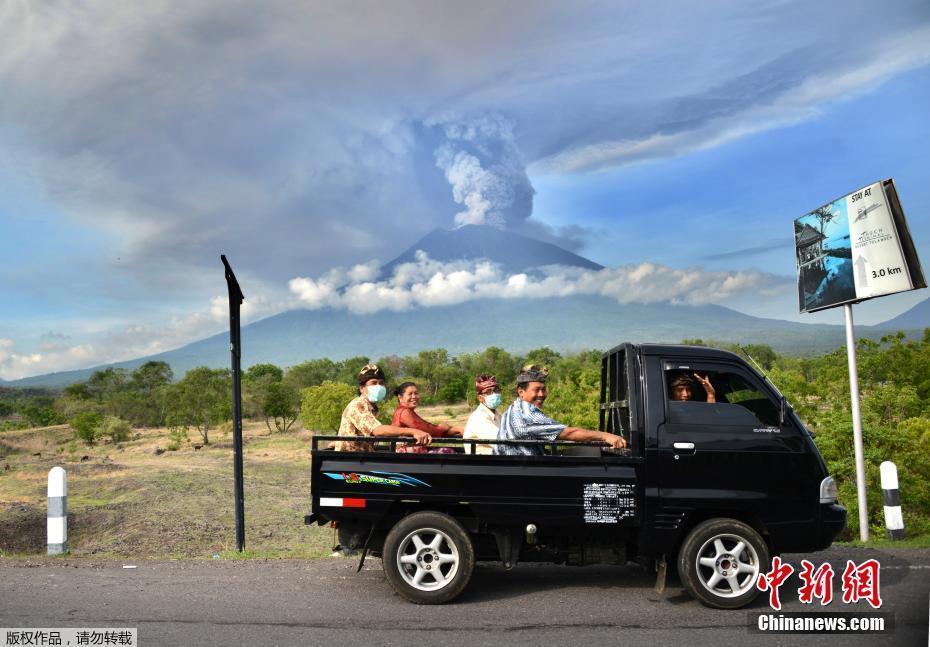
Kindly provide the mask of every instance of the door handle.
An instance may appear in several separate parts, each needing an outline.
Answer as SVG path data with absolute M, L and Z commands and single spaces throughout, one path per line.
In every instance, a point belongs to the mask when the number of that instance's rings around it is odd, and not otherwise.
M 687 450 L 694 451 L 695 447 L 694 443 L 686 442 L 675 442 L 672 447 L 676 450 Z

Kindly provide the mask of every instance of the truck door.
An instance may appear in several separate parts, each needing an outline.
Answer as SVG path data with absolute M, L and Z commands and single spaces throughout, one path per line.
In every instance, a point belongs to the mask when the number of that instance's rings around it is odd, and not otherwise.
M 665 420 L 657 429 L 660 507 L 667 512 L 746 510 L 753 513 L 776 535 L 781 524 L 787 533 L 796 532 L 798 526 L 812 521 L 816 516 L 818 468 L 810 463 L 812 456 L 806 452 L 800 431 L 787 419 L 782 424 L 780 400 L 755 373 L 736 363 L 721 361 L 680 361 L 666 357 L 661 363 L 665 388 Z M 693 379 L 690 401 L 672 400 L 672 383 L 683 375 Z M 715 391 L 716 402 L 709 403 L 698 377 L 709 379 Z

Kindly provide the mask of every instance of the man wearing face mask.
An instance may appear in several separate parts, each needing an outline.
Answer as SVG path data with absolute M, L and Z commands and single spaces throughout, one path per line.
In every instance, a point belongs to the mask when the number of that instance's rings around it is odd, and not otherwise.
M 479 404 L 475 411 L 470 415 L 464 430 L 464 439 L 496 439 L 500 424 L 500 415 L 497 411 L 501 401 L 501 390 L 495 376 L 483 374 L 476 377 L 475 384 Z M 493 447 L 489 444 L 476 444 L 476 454 L 493 454 Z
M 415 428 L 404 428 L 382 424 L 377 418 L 378 409 L 377 404 L 387 396 L 384 373 L 381 368 L 374 364 L 369 364 L 361 369 L 358 376 L 359 396 L 350 401 L 343 411 L 338 435 L 351 437 L 368 436 L 413 436 L 417 445 L 429 445 L 431 440 L 430 434 Z M 373 451 L 373 443 L 347 440 L 336 442 L 336 451 Z

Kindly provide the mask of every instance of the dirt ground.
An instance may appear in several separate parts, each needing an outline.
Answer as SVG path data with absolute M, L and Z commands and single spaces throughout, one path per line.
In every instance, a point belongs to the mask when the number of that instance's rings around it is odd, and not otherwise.
M 51 427 L 0 433 L 0 556 L 33 556 L 46 554 L 47 479 L 50 468 L 61 465 L 67 472 L 69 548 L 72 556 L 159 558 L 235 558 L 234 489 L 232 435 L 211 429 L 210 444 L 205 445 L 195 430 L 178 451 L 162 451 L 169 445 L 168 429 L 135 429 L 131 441 L 89 447 L 73 442 L 73 433 L 67 425 Z M 244 466 L 246 550 L 242 557 L 316 558 L 329 555 L 334 542 L 332 529 L 304 525 L 303 518 L 310 506 L 309 450 L 312 433 L 296 424 L 288 433 L 270 432 L 264 423 L 247 421 L 244 426 Z M 464 405 L 419 408 L 419 413 L 431 421 L 464 423 L 470 410 Z

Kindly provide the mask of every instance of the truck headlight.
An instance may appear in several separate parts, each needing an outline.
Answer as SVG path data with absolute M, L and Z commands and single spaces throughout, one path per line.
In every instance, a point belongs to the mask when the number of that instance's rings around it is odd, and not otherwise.
M 820 504 L 829 504 L 837 502 L 837 487 L 835 481 L 831 475 L 822 480 L 820 487 Z

